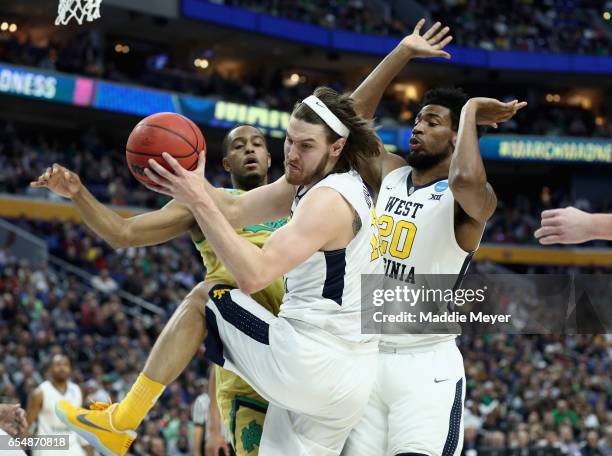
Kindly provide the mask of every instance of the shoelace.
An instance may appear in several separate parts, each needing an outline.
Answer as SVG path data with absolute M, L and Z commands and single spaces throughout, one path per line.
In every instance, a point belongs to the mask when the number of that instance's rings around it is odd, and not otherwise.
M 112 404 L 101 402 L 95 401 L 91 403 L 89 407 L 90 410 L 95 410 L 102 411 L 107 409 Z

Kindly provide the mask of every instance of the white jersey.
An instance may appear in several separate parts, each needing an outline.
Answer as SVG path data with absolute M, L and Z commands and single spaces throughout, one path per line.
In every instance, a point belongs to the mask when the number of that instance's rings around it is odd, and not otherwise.
M 211 402 L 208 393 L 201 393 L 196 399 L 193 406 L 192 413 L 192 420 L 194 424 L 204 426 L 208 420 L 210 405 Z
M 78 385 L 72 382 L 68 381 L 65 393 L 59 392 L 51 382 L 47 380 L 39 386 L 43 396 L 42 407 L 38 416 L 36 435 L 58 435 L 62 434 L 69 435 L 69 449 L 61 454 L 72 455 L 86 455 L 81 445 L 84 441 L 77 436 L 74 432 L 68 430 L 67 426 L 58 418 L 55 412 L 55 405 L 61 400 L 65 400 L 77 407 L 82 407 L 82 392 Z M 38 450 L 33 452 L 34 455 L 55 454 L 56 452 L 52 452 Z
M 385 276 L 401 281 L 409 282 L 415 275 L 436 274 L 457 275 L 455 285 L 459 284 L 465 273 L 474 252 L 466 252 L 458 244 L 455 237 L 454 222 L 455 201 L 446 177 L 421 186 L 412 185 L 410 166 L 404 166 L 388 174 L 383 180 L 376 207 L 380 237 L 381 252 L 384 258 L 384 270 Z M 398 347 L 419 348 L 454 339 L 457 335 L 449 334 L 403 334 L 399 335 L 383 334 L 381 340 L 381 349 Z
M 361 227 L 355 236 L 345 248 L 333 251 L 318 251 L 297 267 L 285 274 L 285 296 L 278 316 L 290 319 L 300 320 L 317 327 L 351 342 L 377 341 L 377 336 L 361 334 L 361 274 L 382 274 L 382 263 L 377 260 L 372 261 L 372 237 L 377 235 L 371 195 L 359 174 L 355 171 L 328 175 L 309 189 L 299 188 L 293 202 L 291 214 L 297 209 L 300 199 L 309 191 L 323 187 L 329 187 L 340 193 L 356 212 L 361 222 Z

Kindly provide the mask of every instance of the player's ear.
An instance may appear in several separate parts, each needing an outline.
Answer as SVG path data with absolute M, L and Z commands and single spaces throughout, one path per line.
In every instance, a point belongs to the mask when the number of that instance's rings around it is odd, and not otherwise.
M 331 155 L 334 156 L 338 156 L 342 150 L 346 143 L 347 139 L 347 138 L 342 137 L 338 139 L 331 145 Z
M 451 141 L 452 147 L 452 151 L 450 152 L 454 151 L 455 147 L 456 147 L 457 133 L 458 132 L 453 132 L 452 134 Z
M 267 156 L 267 168 L 270 169 L 271 165 L 271 155 L 268 151 Z
M 228 161 L 227 157 L 223 157 L 222 161 L 222 165 L 224 169 L 226 172 L 230 172 L 230 168 L 229 159 Z

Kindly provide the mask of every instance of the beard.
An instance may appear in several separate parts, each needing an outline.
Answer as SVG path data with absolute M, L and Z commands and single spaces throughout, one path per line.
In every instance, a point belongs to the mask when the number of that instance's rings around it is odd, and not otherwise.
M 418 151 L 420 152 L 412 152 L 407 156 L 406 160 L 408 164 L 413 168 L 420 171 L 424 171 L 432 168 L 437 165 L 445 159 L 449 154 L 445 152 L 437 153 L 430 153 L 424 152 Z
M 234 174 L 233 178 L 236 182 L 238 184 L 237 188 L 244 189 L 242 190 L 248 191 L 258 187 L 264 184 L 267 174 L 262 175 L 257 172 L 250 172 L 252 173 L 241 174 L 243 175 Z
M 303 170 L 299 176 L 293 175 L 290 173 L 289 168 L 287 164 L 285 164 L 285 176 L 288 183 L 292 185 L 308 185 L 322 179 L 324 177 L 325 169 L 327 165 L 329 157 L 329 152 L 326 152 L 321 159 L 312 172 L 305 174 Z

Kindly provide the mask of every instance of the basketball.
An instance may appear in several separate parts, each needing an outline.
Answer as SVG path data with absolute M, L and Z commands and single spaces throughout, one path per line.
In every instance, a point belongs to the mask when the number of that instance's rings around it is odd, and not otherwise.
M 126 158 L 130 171 L 137 180 L 145 184 L 154 184 L 145 174 L 144 169 L 148 167 L 148 160 L 152 158 L 167 169 L 172 170 L 161 156 L 163 152 L 170 153 L 186 170 L 192 170 L 197 167 L 200 151 L 207 149 L 203 134 L 196 124 L 186 117 L 179 114 L 168 112 L 161 112 L 149 116 L 141 120 L 134 128 L 128 138 L 126 146 Z

